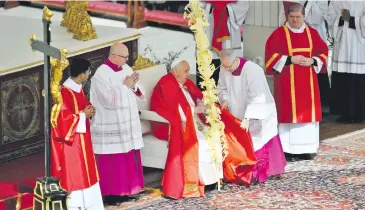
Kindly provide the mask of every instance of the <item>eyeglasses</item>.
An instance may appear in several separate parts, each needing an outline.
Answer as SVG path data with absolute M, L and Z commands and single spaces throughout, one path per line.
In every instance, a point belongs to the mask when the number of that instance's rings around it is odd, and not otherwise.
M 112 54 L 118 56 L 127 60 L 128 60 L 128 56 L 124 56 L 116 54 Z

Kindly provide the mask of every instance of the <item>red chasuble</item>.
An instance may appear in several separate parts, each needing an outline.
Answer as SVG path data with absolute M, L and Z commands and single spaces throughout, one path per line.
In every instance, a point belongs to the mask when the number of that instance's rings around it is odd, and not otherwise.
M 163 192 L 166 196 L 177 199 L 184 197 L 199 197 L 204 196 L 204 185 L 199 178 L 198 157 L 199 155 L 197 138 L 190 106 L 187 101 L 183 92 L 174 76 L 170 73 L 162 77 L 157 84 L 153 92 L 151 99 L 151 110 L 156 112 L 170 122 L 169 125 L 165 123 L 152 122 L 152 131 L 155 136 L 162 140 L 168 139 L 169 143 L 169 149 L 162 181 Z M 226 179 L 240 183 L 246 182 L 251 184 L 252 174 L 252 168 L 256 161 L 253 148 L 252 142 L 247 133 L 245 134 L 243 130 L 239 127 L 239 120 L 232 120 L 233 116 L 231 114 L 230 117 L 222 118 L 223 122 L 230 120 L 231 125 L 235 124 L 236 127 L 231 127 L 227 123 L 226 133 L 228 137 L 229 146 L 231 153 L 229 159 L 228 157 L 222 167 L 228 171 L 224 173 Z M 184 85 L 187 90 L 195 102 L 203 97 L 202 93 L 189 78 Z M 187 119 L 184 131 L 178 108 L 179 104 L 182 108 Z M 203 115 L 199 116 L 203 119 Z M 222 112 L 226 114 L 229 112 Z
M 91 104 L 86 98 L 83 91 L 79 93 L 75 92 L 70 89 L 63 87 L 61 91 L 63 102 L 60 114 L 58 118 L 58 125 L 56 128 L 52 128 L 51 135 L 52 175 L 60 179 L 60 186 L 68 192 L 88 188 L 95 184 L 99 181 L 98 172 L 96 166 L 95 158 L 92 146 L 90 128 L 90 123 L 88 119 L 86 119 L 86 133 L 76 133 L 76 129 L 79 119 L 79 114 L 86 106 Z
M 274 65 L 278 62 L 282 55 L 291 56 L 298 55 L 302 55 L 306 57 L 316 57 L 320 59 L 325 66 L 328 53 L 328 47 L 316 30 L 309 26 L 306 27 L 303 33 L 292 33 L 288 27 L 284 25 L 273 32 L 266 43 L 266 47 L 265 58 L 267 74 L 271 75 L 274 74 L 274 96 L 276 104 L 279 123 L 304 123 L 317 122 L 322 119 L 322 115 L 319 90 L 317 76 L 313 66 L 308 67 L 292 64 L 284 67 L 280 73 L 274 73 Z

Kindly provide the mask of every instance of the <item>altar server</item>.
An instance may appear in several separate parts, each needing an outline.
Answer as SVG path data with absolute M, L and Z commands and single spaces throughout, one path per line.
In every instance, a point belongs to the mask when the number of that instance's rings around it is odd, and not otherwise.
M 60 186 L 70 194 L 67 199 L 67 206 L 69 210 L 97 210 L 104 209 L 99 183 L 99 178 L 92 145 L 90 130 L 90 118 L 95 117 L 96 110 L 86 98 L 81 84 L 88 79 L 90 72 L 90 62 L 84 59 L 75 58 L 72 61 L 70 68 L 71 77 L 66 80 L 63 84 L 61 91 L 63 102 L 61 110 L 57 120 L 57 127 L 52 129 L 51 135 L 52 163 L 52 175 L 60 179 Z
M 223 1 L 214 1 L 206 0 L 202 2 L 205 7 L 205 11 L 207 15 L 209 25 L 207 29 L 207 34 L 211 44 L 211 51 L 213 58 L 212 62 L 215 66 L 217 68 L 213 74 L 213 78 L 217 84 L 219 76 L 219 65 L 220 67 L 219 52 L 223 49 L 229 48 L 233 49 L 235 56 L 243 56 L 243 51 L 241 37 L 241 27 L 245 20 L 249 7 L 249 1 L 239 1 L 235 0 Z M 196 85 L 201 89 L 199 84 L 202 80 L 197 69 Z
M 284 152 L 286 152 L 288 159 L 293 160 L 299 156 L 303 159 L 312 159 L 319 146 L 319 122 L 322 118 L 321 106 L 317 76 L 323 66 L 326 62 L 328 54 L 328 47 L 316 30 L 304 23 L 304 9 L 303 5 L 296 3 L 289 7 L 288 16 L 288 22 L 274 31 L 267 40 L 265 56 L 267 74 L 274 74 L 274 96 L 277 108 L 279 127 L 279 132 L 283 147 Z
M 134 199 L 142 190 L 144 186 L 144 181 L 140 150 L 144 146 L 143 142 L 139 115 L 136 100 L 144 100 L 143 92 L 138 84 L 139 77 L 138 73 L 134 72 L 126 62 L 129 56 L 128 49 L 124 44 L 116 43 L 111 46 L 109 56 L 104 63 L 96 71 L 91 80 L 91 86 L 90 95 L 91 101 L 99 112 L 93 119 L 92 134 L 93 144 L 97 159 L 97 163 L 100 173 L 100 181 L 101 191 L 105 201 L 110 205 L 118 205 L 129 198 Z
M 268 177 L 281 174 L 285 172 L 285 167 L 286 163 L 277 127 L 278 123 L 275 102 L 267 83 L 264 71 L 260 66 L 242 57 L 235 57 L 232 50 L 226 49 L 221 51 L 220 58 L 222 64 L 217 88 L 218 92 L 219 100 L 223 107 L 228 109 L 238 120 L 242 121 L 241 126 L 244 129 L 249 130 L 251 135 L 257 160 L 258 161 L 255 167 L 254 176 L 258 182 L 262 182 L 266 181 Z
M 333 35 L 334 40 L 332 62 L 331 88 L 332 90 L 331 113 L 340 115 L 341 117 L 338 121 L 347 122 L 360 122 L 365 120 L 365 1 L 331 1 L 329 7 L 326 17 L 327 22 L 333 29 Z

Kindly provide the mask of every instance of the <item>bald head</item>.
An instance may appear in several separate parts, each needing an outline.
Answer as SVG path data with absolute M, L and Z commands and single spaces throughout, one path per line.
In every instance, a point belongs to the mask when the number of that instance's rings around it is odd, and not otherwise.
M 117 42 L 113 44 L 110 49 L 109 56 L 108 58 L 115 64 L 119 65 L 120 66 L 125 64 L 128 59 L 129 54 L 127 46 L 121 43 Z
M 180 62 L 179 63 L 172 67 L 171 72 L 175 77 L 179 83 L 184 84 L 190 73 L 190 67 L 189 63 L 185 60 L 184 60 Z

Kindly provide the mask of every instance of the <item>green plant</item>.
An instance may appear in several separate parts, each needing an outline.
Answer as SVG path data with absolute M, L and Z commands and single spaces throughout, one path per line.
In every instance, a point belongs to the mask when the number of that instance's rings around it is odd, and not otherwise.
M 171 70 L 171 63 L 176 59 L 180 57 L 180 55 L 190 46 L 186 46 L 181 49 L 178 51 L 169 51 L 167 57 L 162 58 L 158 57 L 157 56 L 152 50 L 151 46 L 150 45 L 146 45 L 148 46 L 143 50 L 142 55 L 142 56 L 147 58 L 156 63 L 157 64 L 165 64 L 168 72 Z

